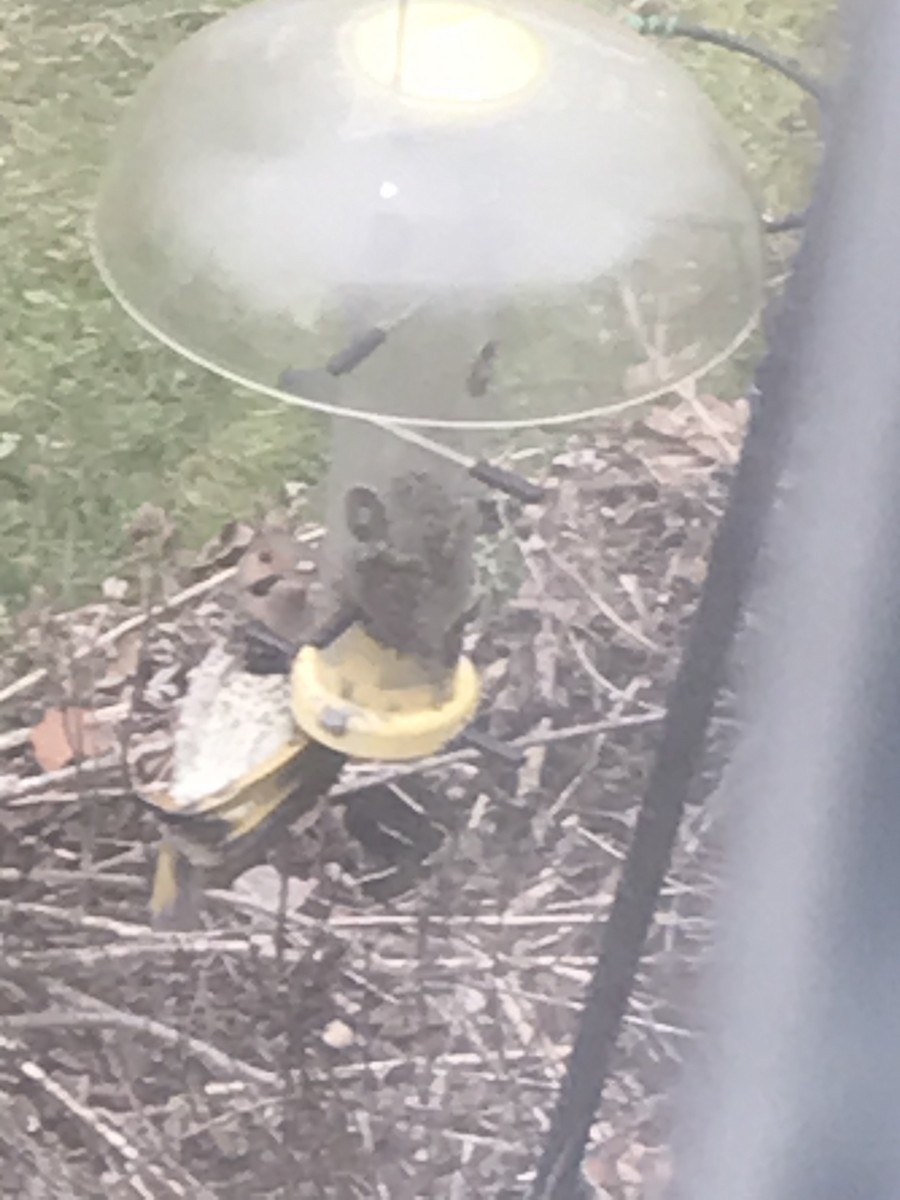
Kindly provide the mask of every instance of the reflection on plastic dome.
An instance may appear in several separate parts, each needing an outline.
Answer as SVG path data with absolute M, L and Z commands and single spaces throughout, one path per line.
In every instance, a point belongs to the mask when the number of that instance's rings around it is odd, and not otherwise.
M 347 0 L 263 0 L 206 27 L 153 72 L 125 119 L 95 217 L 96 255 L 109 286 L 140 323 L 183 354 L 251 387 L 277 394 L 284 370 L 316 372 L 369 330 L 385 332 L 382 349 L 351 372 L 321 378 L 304 398 L 326 411 L 371 412 L 416 424 L 511 426 L 567 420 L 650 398 L 722 361 L 746 336 L 755 321 L 762 291 L 759 223 L 739 162 L 715 113 L 688 77 L 640 37 L 583 7 L 547 0 L 513 0 L 502 9 L 442 0 L 410 0 L 403 70 L 391 69 L 398 7 Z M 406 389 L 403 365 L 425 348 L 446 387 Z M 488 344 L 494 348 L 490 385 L 467 397 L 464 375 Z M 454 348 L 442 367 L 442 342 Z

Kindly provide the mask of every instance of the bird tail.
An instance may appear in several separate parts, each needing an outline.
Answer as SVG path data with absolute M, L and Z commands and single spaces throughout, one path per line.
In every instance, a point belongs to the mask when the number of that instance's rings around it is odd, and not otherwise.
M 158 851 L 150 906 L 151 910 L 151 921 L 154 928 L 163 931 L 186 932 L 199 926 L 204 892 L 205 870 L 180 851 L 172 839 L 164 837 Z

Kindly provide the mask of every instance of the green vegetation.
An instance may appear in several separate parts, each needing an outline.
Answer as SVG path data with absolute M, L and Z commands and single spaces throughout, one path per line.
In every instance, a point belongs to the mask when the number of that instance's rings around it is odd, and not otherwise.
M 110 132 L 121 106 L 151 66 L 189 32 L 236 4 L 225 0 L 193 4 L 186 0 L 0 0 L 0 196 L 2 369 L 0 383 L 0 602 L 13 612 L 41 585 L 58 606 L 89 596 L 126 553 L 128 520 L 144 501 L 159 505 L 172 517 L 186 545 L 196 545 L 232 516 L 245 516 L 282 499 L 285 481 L 314 480 L 321 467 L 326 431 L 322 421 L 250 396 L 148 341 L 106 295 L 88 256 L 85 228 Z M 816 151 L 807 106 L 790 85 L 731 54 L 675 43 L 671 50 L 690 65 L 738 133 L 768 209 L 778 210 L 803 204 L 804 183 Z M 811 0 L 698 0 L 691 17 L 747 33 L 816 67 L 821 8 Z

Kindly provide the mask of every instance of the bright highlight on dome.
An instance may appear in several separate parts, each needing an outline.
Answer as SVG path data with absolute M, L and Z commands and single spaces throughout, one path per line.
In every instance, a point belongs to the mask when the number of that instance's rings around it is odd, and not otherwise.
M 395 88 L 410 99 L 456 105 L 477 104 L 504 99 L 522 90 L 537 77 L 542 67 L 541 42 L 524 27 L 483 7 L 449 0 L 422 0 L 409 6 L 404 16 L 395 2 L 359 21 L 353 30 L 351 59 L 374 83 Z

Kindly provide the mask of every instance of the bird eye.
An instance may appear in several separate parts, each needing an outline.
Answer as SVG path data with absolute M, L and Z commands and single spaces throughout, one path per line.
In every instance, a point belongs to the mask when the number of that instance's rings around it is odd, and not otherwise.
M 357 540 L 365 543 L 385 538 L 387 534 L 388 524 L 384 505 L 372 490 L 364 487 L 356 487 L 349 490 L 345 498 L 345 518 L 348 529 Z

